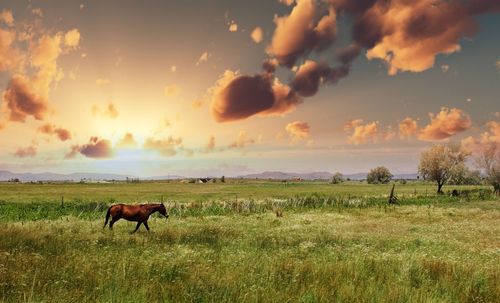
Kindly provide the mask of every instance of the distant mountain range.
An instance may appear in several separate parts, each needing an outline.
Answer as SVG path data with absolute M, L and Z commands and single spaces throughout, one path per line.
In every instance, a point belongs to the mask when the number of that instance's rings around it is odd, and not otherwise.
M 128 178 L 135 178 L 137 176 L 116 174 L 98 173 L 83 173 L 61 174 L 48 172 L 40 173 L 13 173 L 9 171 L 0 171 L 0 181 L 7 181 L 13 179 L 18 179 L 23 182 L 40 181 L 79 181 L 84 179 L 89 180 L 125 180 Z M 328 172 L 294 173 L 290 172 L 270 171 L 266 171 L 261 173 L 242 175 L 237 178 L 254 179 L 265 179 L 282 180 L 298 178 L 305 180 L 327 180 L 332 178 L 333 174 Z M 183 179 L 188 177 L 176 175 L 166 175 L 162 176 L 146 177 L 139 179 L 144 180 L 162 180 Z M 357 173 L 355 174 L 345 174 L 344 177 L 353 180 L 361 180 L 366 178 L 367 173 Z M 411 173 L 406 174 L 396 174 L 393 179 L 417 179 L 417 174 Z
M 265 171 L 265 172 L 254 174 L 249 174 L 241 176 L 239 178 L 260 179 L 280 179 L 282 180 L 298 178 L 305 180 L 327 180 L 332 178 L 333 174 L 328 172 L 322 172 L 300 173 L 295 173 L 275 171 Z M 348 178 L 352 180 L 359 180 L 366 179 L 367 173 L 357 173 L 353 174 L 344 174 L 344 178 Z M 393 178 L 396 179 L 417 179 L 417 174 L 413 173 L 408 173 L 406 174 L 395 174 Z

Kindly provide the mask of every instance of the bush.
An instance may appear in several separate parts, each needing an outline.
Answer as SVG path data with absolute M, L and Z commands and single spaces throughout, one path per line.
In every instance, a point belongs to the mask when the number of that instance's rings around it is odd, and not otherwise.
M 390 172 L 386 167 L 381 166 L 375 168 L 371 170 L 370 171 L 367 176 L 367 182 L 370 184 L 377 184 L 381 183 L 384 184 L 389 183 L 393 176 Z
M 331 180 L 331 183 L 334 184 L 339 184 L 345 182 L 344 176 L 339 172 L 336 172 L 333 176 Z

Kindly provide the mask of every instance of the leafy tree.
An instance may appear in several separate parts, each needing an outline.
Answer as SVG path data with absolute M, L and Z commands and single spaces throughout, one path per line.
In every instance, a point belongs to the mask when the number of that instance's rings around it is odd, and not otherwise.
M 484 171 L 486 181 L 493 187 L 496 195 L 500 195 L 500 143 L 496 142 L 490 142 L 483 145 L 476 159 L 477 165 Z
M 387 168 L 383 166 L 381 166 L 370 170 L 370 171 L 367 176 L 367 182 L 370 184 L 376 184 L 380 183 L 385 184 L 389 182 L 392 178 L 393 176 Z
M 336 172 L 332 177 L 331 182 L 333 184 L 337 184 L 345 182 L 345 178 L 344 177 L 340 172 Z
M 428 150 L 422 153 L 418 170 L 424 180 L 436 181 L 437 185 L 437 193 L 442 193 L 442 186 L 447 183 L 453 175 L 453 171 L 457 169 L 458 166 L 463 166 L 469 154 L 458 145 L 453 144 L 447 145 L 438 144 L 433 146 Z
M 480 171 L 476 170 L 472 170 L 467 167 L 468 166 L 461 164 L 463 165 L 458 165 L 452 169 L 449 184 L 458 185 L 477 185 L 481 184 L 481 180 Z

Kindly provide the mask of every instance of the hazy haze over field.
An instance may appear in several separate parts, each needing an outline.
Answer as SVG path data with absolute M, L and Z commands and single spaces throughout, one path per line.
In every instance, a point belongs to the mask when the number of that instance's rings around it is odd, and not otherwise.
M 394 173 L 415 173 L 421 150 L 436 142 L 457 141 L 470 142 L 476 138 L 500 141 L 500 34 L 500 2 L 485 0 L 455 1 L 375 1 L 313 0 L 285 1 L 75 1 L 1 0 L 0 8 L 0 169 L 16 172 L 96 172 L 143 176 L 174 175 L 241 175 L 265 171 L 306 172 L 320 171 L 352 173 L 365 172 L 378 165 L 385 165 Z

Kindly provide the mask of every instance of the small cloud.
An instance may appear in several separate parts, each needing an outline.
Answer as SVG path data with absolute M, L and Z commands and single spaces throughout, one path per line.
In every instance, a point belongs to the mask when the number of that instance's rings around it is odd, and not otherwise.
M 41 8 L 35 8 L 31 10 L 32 14 L 41 18 L 43 17 L 43 12 Z
M 346 123 L 344 127 L 344 131 L 351 131 L 352 129 L 352 134 L 348 138 L 348 142 L 356 145 L 368 142 L 369 141 L 375 142 L 379 135 L 379 128 L 378 130 L 379 123 L 378 121 L 370 122 L 372 123 L 362 124 L 361 118 L 356 120 L 352 120 Z
M 473 101 L 472 100 L 471 98 L 467 98 L 466 101 L 467 102 L 469 103 Z
M 449 138 L 457 133 L 465 131 L 471 127 L 471 121 L 470 116 L 465 113 L 461 110 L 456 108 L 449 109 L 444 106 L 438 114 L 429 113 L 430 120 L 431 118 L 431 123 L 429 124 L 421 130 L 418 137 L 420 140 L 429 141 L 441 140 Z
M 24 148 L 21 148 L 17 149 L 13 156 L 15 156 L 20 158 L 33 157 L 37 155 L 37 147 L 35 143 L 33 143 L 29 146 Z
M 80 40 L 80 33 L 78 29 L 72 29 L 65 34 L 64 39 L 64 44 L 69 47 L 72 48 L 77 48 L 79 44 Z
M 206 51 L 202 53 L 199 58 L 197 62 L 196 61 L 196 66 L 198 66 L 202 63 L 208 61 L 208 59 L 210 55 L 207 51 Z
M 306 139 L 309 135 L 310 131 L 310 127 L 308 123 L 306 122 L 300 121 L 296 121 L 286 125 L 285 129 L 291 138 L 294 140 Z
M 89 158 L 101 159 L 106 158 L 111 158 L 114 154 L 110 141 L 105 139 L 100 139 L 97 137 L 91 137 L 88 144 L 82 145 L 73 145 L 70 151 L 66 154 L 65 158 L 69 159 L 73 158 L 79 153 Z
M 97 79 L 96 80 L 96 85 L 101 86 L 107 85 L 111 83 L 111 80 L 110 80 L 106 78 L 99 78 Z
M 249 138 L 247 138 L 247 135 L 245 131 L 240 131 L 238 135 L 236 140 L 229 145 L 228 148 L 243 148 L 248 145 L 250 144 L 254 144 L 255 142 L 253 139 Z
M 174 65 L 172 65 L 170 70 L 171 70 L 172 73 L 175 73 L 177 71 L 177 67 Z
M 161 156 L 168 157 L 173 156 L 177 154 L 176 148 L 181 146 L 182 142 L 182 138 L 174 138 L 170 136 L 169 138 L 163 139 L 158 140 L 153 138 L 147 138 L 143 146 L 144 149 L 158 152 Z
M 14 20 L 13 16 L 12 11 L 7 9 L 3 9 L 0 13 L 0 22 L 2 22 L 9 26 L 15 25 L 14 24 Z
M 206 153 L 214 151 L 215 147 L 215 136 L 211 135 L 208 140 L 204 148 L 204 150 Z
M 85 59 L 88 55 L 86 53 L 82 53 L 81 56 L 82 59 Z
M 66 141 L 71 139 L 72 137 L 71 132 L 68 130 L 60 127 L 56 127 L 56 125 L 48 123 L 39 127 L 38 131 L 44 134 L 51 135 L 55 135 L 62 141 Z
M 410 117 L 406 117 L 400 124 L 399 122 L 399 135 L 401 139 L 407 139 L 417 134 L 418 128 L 417 121 L 416 121 Z
M 448 72 L 448 71 L 450 67 L 450 66 L 446 64 L 442 64 L 441 67 L 442 72 L 444 73 Z
M 232 32 L 237 32 L 238 30 L 238 26 L 236 22 L 234 21 L 232 21 L 229 25 L 229 31 Z
M 82 10 L 86 7 L 85 6 L 83 3 L 79 5 L 80 10 Z
M 108 117 L 112 119 L 117 118 L 119 114 L 118 110 L 117 109 L 113 103 L 109 103 L 104 109 L 102 109 L 97 105 L 93 105 L 91 109 L 92 115 L 95 116 L 100 115 L 104 117 Z
M 252 31 L 250 36 L 253 41 L 258 44 L 258 43 L 262 42 L 263 38 L 263 31 L 261 27 L 257 27 Z
M 139 145 L 138 144 L 134 137 L 132 133 L 126 133 L 123 138 L 118 141 L 116 145 L 117 148 L 126 149 L 130 149 L 135 148 Z
M 164 91 L 165 96 L 174 97 L 172 96 L 177 96 L 179 95 L 181 91 L 180 87 L 176 84 L 170 84 L 172 85 L 167 85 L 164 90 Z

